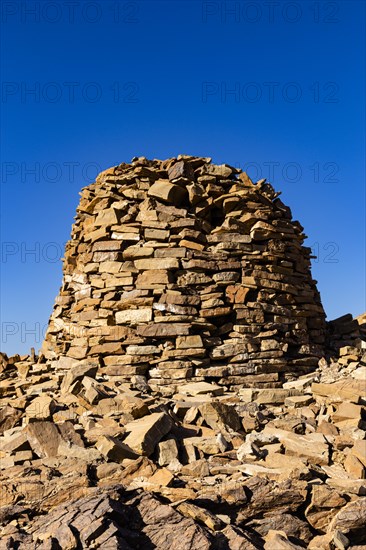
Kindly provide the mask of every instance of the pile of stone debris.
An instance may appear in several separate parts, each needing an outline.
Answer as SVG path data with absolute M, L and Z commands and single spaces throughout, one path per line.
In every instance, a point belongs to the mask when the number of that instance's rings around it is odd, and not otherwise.
M 284 384 L 282 388 L 244 388 L 235 391 L 204 381 L 184 383 L 172 397 L 149 391 L 145 384 L 138 387 L 98 371 L 98 361 L 84 360 L 61 375 L 53 368 L 54 362 L 37 361 L 37 357 L 1 356 L 0 405 L 1 548 L 74 549 L 84 548 L 125 549 L 185 549 L 278 550 L 366 548 L 366 354 L 359 348 L 340 348 L 339 358 L 329 363 L 322 358 L 317 371 Z

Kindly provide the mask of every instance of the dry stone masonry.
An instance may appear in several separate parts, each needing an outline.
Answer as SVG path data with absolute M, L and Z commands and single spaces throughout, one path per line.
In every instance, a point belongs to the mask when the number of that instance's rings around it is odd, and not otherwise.
M 80 360 L 89 359 L 99 368 L 99 372 L 126 381 L 147 381 L 151 389 L 170 396 L 183 384 L 193 382 L 214 382 L 221 386 L 275 388 L 290 379 L 315 369 L 324 352 L 325 334 L 325 317 L 316 285 L 310 274 L 310 249 L 303 246 L 303 228 L 292 216 L 270 184 L 263 180 L 253 183 L 245 172 L 227 165 L 213 165 L 210 159 L 182 155 L 165 161 L 134 158 L 131 164 L 122 164 L 102 172 L 95 183 L 83 189 L 71 238 L 66 247 L 63 282 L 49 325 L 42 353 L 62 372 L 77 364 Z
M 213 166 L 210 159 L 182 156 L 164 161 L 138 159 L 103 172 L 94 184 L 84 189 L 64 261 L 64 278 L 41 353 L 25 356 L 0 354 L 0 550 L 77 550 L 81 549 L 126 550 L 364 550 L 366 546 L 366 389 L 365 316 L 345 315 L 325 325 L 324 313 L 310 270 L 310 249 L 303 246 L 302 228 L 266 181 L 252 182 L 245 173 L 227 165 Z

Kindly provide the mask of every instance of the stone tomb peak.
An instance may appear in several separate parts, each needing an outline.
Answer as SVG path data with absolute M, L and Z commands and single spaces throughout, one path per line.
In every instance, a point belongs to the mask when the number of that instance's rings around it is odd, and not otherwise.
M 57 361 L 58 368 L 67 369 L 85 359 L 96 365 L 101 373 L 123 381 L 136 380 L 165 395 L 171 395 L 184 384 L 195 382 L 214 382 L 217 386 L 258 388 L 281 387 L 283 383 L 315 369 L 324 351 L 325 333 L 325 315 L 310 267 L 311 249 L 303 246 L 305 235 L 299 222 L 293 221 L 290 209 L 285 206 L 271 185 L 264 180 L 253 183 L 246 173 L 227 164 L 216 165 L 208 158 L 181 155 L 164 161 L 137 158 L 102 172 L 93 184 L 83 188 L 70 240 L 66 245 L 62 284 L 49 324 L 42 351 L 47 359 Z

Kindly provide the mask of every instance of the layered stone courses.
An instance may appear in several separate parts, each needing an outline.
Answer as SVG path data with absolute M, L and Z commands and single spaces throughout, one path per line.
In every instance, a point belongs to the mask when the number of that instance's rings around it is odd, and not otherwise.
M 290 209 L 279 199 L 279 194 L 264 180 L 253 183 L 246 173 L 227 164 L 213 165 L 211 159 L 181 155 L 164 161 L 138 158 L 102 172 L 93 184 L 83 188 L 72 233 L 65 252 L 63 281 L 50 321 L 43 348 L 46 359 L 63 359 L 63 365 L 73 365 L 86 358 L 97 359 L 101 372 L 130 381 L 132 377 L 145 376 L 151 389 L 169 394 L 186 381 L 212 381 L 222 386 L 255 387 L 280 387 L 284 381 L 315 369 L 325 343 L 325 314 L 310 269 L 311 249 L 303 246 L 305 235 L 299 222 L 293 221 Z

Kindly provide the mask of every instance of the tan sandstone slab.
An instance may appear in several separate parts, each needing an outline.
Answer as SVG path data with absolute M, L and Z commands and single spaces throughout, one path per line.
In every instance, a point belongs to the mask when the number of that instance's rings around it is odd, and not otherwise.
M 136 452 L 141 455 L 151 455 L 154 450 L 156 445 L 171 429 L 173 422 L 170 416 L 164 412 L 162 413 L 153 413 L 142 418 L 129 423 L 125 427 L 125 431 L 130 434 L 124 439 L 124 444 L 129 446 Z

